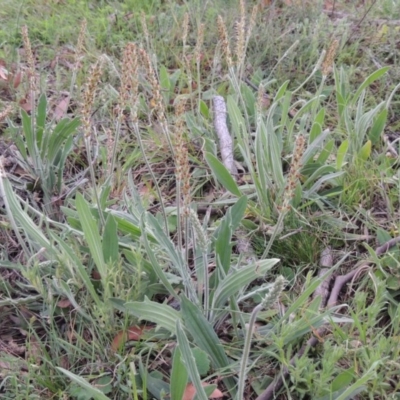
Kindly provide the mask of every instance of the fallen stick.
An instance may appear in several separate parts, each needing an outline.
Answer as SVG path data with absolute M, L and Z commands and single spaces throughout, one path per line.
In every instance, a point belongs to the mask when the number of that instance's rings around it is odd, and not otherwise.
M 233 141 L 227 126 L 226 119 L 227 111 L 225 101 L 222 96 L 213 96 L 213 103 L 214 125 L 216 133 L 219 139 L 221 155 L 222 163 L 232 175 L 237 175 L 237 170 L 234 162 L 233 153 Z
M 332 248 L 329 246 L 322 251 L 320 265 L 321 267 L 318 273 L 318 277 L 323 277 L 329 270 L 333 265 L 333 259 Z M 325 307 L 329 294 L 329 289 L 331 278 L 331 274 L 329 277 L 322 281 L 313 294 L 313 299 L 320 295 L 321 299 L 320 308 Z
M 336 278 L 334 285 L 331 291 L 327 305 L 327 308 L 330 308 L 336 304 L 340 293 L 345 284 L 352 280 L 354 278 L 360 273 L 368 268 L 369 264 L 365 263 L 354 270 L 345 275 L 341 275 Z M 288 378 L 289 374 L 289 369 L 285 367 L 279 376 L 277 376 L 271 384 L 258 396 L 256 400 L 267 400 L 276 399 L 276 393 L 280 390 L 283 385 L 284 380 Z M 297 361 L 308 349 L 316 346 L 319 342 L 320 338 L 324 336 L 328 329 L 324 326 L 317 330 L 311 338 L 307 340 L 306 344 L 302 346 L 300 350 L 291 358 L 290 363 L 291 366 L 295 366 Z M 397 237 L 390 240 L 375 250 L 377 256 L 383 255 L 385 253 L 391 248 L 400 242 L 400 237 Z

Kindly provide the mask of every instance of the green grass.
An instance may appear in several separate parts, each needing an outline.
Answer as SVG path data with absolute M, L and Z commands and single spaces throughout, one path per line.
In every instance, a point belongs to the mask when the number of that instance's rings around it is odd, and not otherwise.
M 383 134 L 396 134 L 399 105 L 398 28 L 388 20 L 398 19 L 399 0 L 375 2 L 363 21 L 369 5 L 357 8 L 348 2 L 335 2 L 341 20 L 324 11 L 322 1 L 286 6 L 278 2 L 257 12 L 243 64 L 229 68 L 218 36 L 217 16 L 223 16 L 235 61 L 236 26 L 242 16 L 238 0 L 128 1 L 3 1 L 0 13 L 0 61 L 10 73 L 25 72 L 20 85 L 1 81 L 0 113 L 11 103 L 15 109 L 0 125 L 0 149 L 4 150 L 0 181 L 0 394 L 3 399 L 181 399 L 190 381 L 197 389 L 197 399 L 206 399 L 215 388 L 223 392 L 225 399 L 255 399 L 289 366 L 289 372 L 274 399 L 399 399 L 399 313 L 400 277 L 399 245 L 379 257 L 373 250 L 400 233 L 399 156 L 388 156 Z M 123 51 L 130 40 L 148 52 L 159 80 L 166 120 L 159 116 L 151 82 L 142 61 L 138 69 L 139 95 L 125 109 L 121 124 L 118 119 Z M 367 262 L 369 267 L 345 286 L 335 307 L 326 310 L 312 294 L 320 283 L 321 253 L 330 246 L 334 259 L 332 275 L 344 274 Z M 234 157 L 241 167 L 236 180 L 221 163 L 220 146 L 213 125 L 212 97 L 220 94 L 226 100 L 228 127 L 234 139 Z M 192 213 L 183 214 L 175 199 L 186 190 L 175 176 L 178 140 L 188 152 Z M 91 66 L 100 58 L 104 66 L 90 113 L 90 142 L 82 126 L 82 101 Z M 28 25 L 40 89 L 35 97 L 34 112 L 29 108 L 26 52 L 23 48 L 21 27 Z M 334 38 L 339 41 L 334 69 L 324 78 L 317 62 Z M 257 92 L 240 79 L 240 72 L 257 87 L 261 82 L 272 100 L 262 111 L 257 103 Z M 78 69 L 73 69 L 81 20 L 88 22 Z M 289 361 L 315 334 L 319 343 L 308 350 L 291 366 Z M 54 110 L 67 95 L 71 96 L 65 121 L 60 121 Z M 206 27 L 197 65 L 195 52 L 200 22 Z M 183 18 L 187 11 L 190 22 L 185 49 L 182 45 Z M 294 176 L 289 170 L 296 156 L 301 157 L 301 167 Z M 300 133 L 305 139 L 304 153 L 296 154 Z M 186 100 L 183 116 L 175 113 L 180 100 Z M 253 2 L 248 1 L 246 15 L 248 29 Z M 116 158 L 113 172 L 109 171 L 114 145 Z M 130 109 L 137 106 L 138 122 L 131 118 Z M 185 123 L 179 132 L 179 117 Z M 398 140 L 392 146 L 399 152 Z

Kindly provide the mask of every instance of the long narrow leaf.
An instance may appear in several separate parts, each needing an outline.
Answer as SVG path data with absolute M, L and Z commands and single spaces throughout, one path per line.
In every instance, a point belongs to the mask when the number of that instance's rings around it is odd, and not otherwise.
M 170 399 L 182 399 L 188 380 L 188 373 L 187 369 L 182 361 L 181 352 L 178 345 L 175 349 L 172 361 L 172 365 L 170 381 Z
M 128 313 L 133 315 L 142 320 L 146 320 L 154 323 L 158 326 L 166 329 L 173 334 L 176 335 L 176 321 L 182 318 L 179 312 L 175 310 L 171 307 L 165 304 L 154 302 L 145 297 L 144 302 L 129 302 L 124 304 L 124 308 Z
M 181 299 L 182 315 L 185 326 L 193 338 L 195 343 L 208 354 L 215 368 L 227 371 L 230 371 L 230 362 L 222 346 L 218 337 L 210 323 L 206 319 L 203 314 L 197 306 L 191 302 L 183 295 Z M 236 384 L 234 378 L 225 378 L 224 383 L 232 395 Z
M 105 395 L 98 389 L 93 386 L 87 381 L 83 378 L 65 369 L 60 367 L 56 367 L 56 369 L 63 373 L 73 381 L 83 388 L 88 394 L 96 400 L 111 400 L 110 398 Z
M 150 246 L 150 244 L 147 238 L 147 235 L 143 235 L 142 237 L 144 245 L 152 267 L 154 272 L 157 276 L 164 286 L 173 297 L 178 297 L 176 293 L 168 279 L 163 269 L 159 263 L 155 255 L 153 250 Z M 142 221 L 142 231 L 145 231 L 144 225 L 144 221 Z
M 196 395 L 199 400 L 209 400 L 202 385 L 199 373 L 197 368 L 195 359 L 192 352 L 190 348 L 189 342 L 179 320 L 177 320 L 176 325 L 176 329 L 179 348 L 180 348 L 182 357 L 186 366 L 188 373 L 193 384 L 196 389 Z
M 106 265 L 105 264 L 103 254 L 101 238 L 99 233 L 97 224 L 91 213 L 90 209 L 82 195 L 79 192 L 76 197 L 76 206 L 86 241 L 87 241 L 90 251 L 90 252 L 103 280 L 106 277 L 107 273 Z
M 56 251 L 50 242 L 26 212 L 22 208 L 18 197 L 13 191 L 10 183 L 7 177 L 0 177 L 2 183 L 0 189 L 1 194 L 7 199 L 7 203 L 9 207 L 7 211 L 11 213 L 14 220 L 19 224 L 26 235 L 31 239 L 31 243 L 38 251 L 40 247 L 44 248 L 50 253 L 48 254 L 56 255 Z
M 367 77 L 357 90 L 355 94 L 352 97 L 350 102 L 353 104 L 357 101 L 362 92 L 376 80 L 378 79 L 386 73 L 390 68 L 391 67 L 383 67 L 374 72 Z
M 57 237 L 54 233 L 50 232 L 50 236 L 55 240 L 63 251 L 60 255 L 63 260 L 59 262 L 69 263 L 69 269 L 72 265 L 72 267 L 83 282 L 87 291 L 88 291 L 98 306 L 102 304 L 84 265 L 82 263 L 80 259 L 73 251 L 70 246 L 67 245 L 63 239 Z
M 242 195 L 235 181 L 232 176 L 226 168 L 215 156 L 210 153 L 206 153 L 205 158 L 212 171 L 215 175 L 219 183 L 227 190 L 233 194 L 239 197 Z
M 212 308 L 217 309 L 223 307 L 229 297 L 237 293 L 254 280 L 264 276 L 275 264 L 279 262 L 279 259 L 269 259 L 265 260 L 261 260 L 254 264 L 243 267 L 226 276 L 223 280 L 220 281 L 214 295 Z

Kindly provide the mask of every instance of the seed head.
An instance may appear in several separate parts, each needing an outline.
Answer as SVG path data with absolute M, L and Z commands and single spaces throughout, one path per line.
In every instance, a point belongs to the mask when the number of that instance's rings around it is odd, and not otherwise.
M 195 51 L 195 55 L 196 61 L 199 65 L 201 58 L 202 49 L 204 38 L 204 24 L 200 24 L 198 28 L 197 41 Z
M 35 67 L 34 57 L 33 54 L 29 37 L 28 30 L 27 26 L 25 24 L 21 29 L 23 42 L 25 51 L 26 53 L 28 65 L 29 80 L 30 90 L 33 92 L 37 91 L 36 90 Z
M 7 118 L 12 112 L 13 111 L 13 107 L 10 103 L 0 114 L 0 122 L 1 122 Z
M 293 155 L 289 172 L 287 178 L 287 182 L 285 187 L 283 204 L 282 208 L 282 212 L 287 212 L 290 208 L 289 204 L 293 197 L 300 174 L 301 164 L 301 158 L 303 154 L 305 145 L 305 141 L 304 136 L 300 134 L 297 136 L 296 141 L 295 147 Z
M 185 101 L 180 101 L 176 107 L 175 114 L 176 118 L 175 131 L 175 138 L 174 142 L 175 152 L 176 176 L 178 185 L 180 185 L 183 205 L 184 214 L 188 214 L 191 200 L 190 191 L 190 170 L 188 154 L 188 150 L 184 138 L 184 134 L 185 124 L 184 119 L 185 105 Z M 180 202 L 181 198 L 176 200 Z
M 281 293 L 283 290 L 285 284 L 285 280 L 282 276 L 278 276 L 270 290 L 264 299 L 263 304 L 264 308 L 266 309 L 271 308 L 274 304 L 279 298 Z
M 77 46 L 76 57 L 76 61 L 75 68 L 78 68 L 78 62 L 83 53 L 85 37 L 86 33 L 87 23 L 86 19 L 83 19 L 81 23 L 80 32 L 78 37 Z
M 246 35 L 245 28 L 246 30 L 246 12 L 244 0 L 240 0 L 240 18 L 236 26 L 236 57 L 238 65 L 241 66 L 243 62 L 245 57 Z
M 138 94 L 138 65 L 137 48 L 136 44 L 132 43 L 128 43 L 124 50 L 122 64 L 121 82 L 120 93 L 120 117 L 122 117 L 123 110 L 130 107 L 131 109 L 131 116 L 135 122 L 137 118 L 136 106 Z
M 185 51 L 186 44 L 189 28 L 189 14 L 186 12 L 184 15 L 182 30 L 182 36 L 183 50 Z
M 99 60 L 92 66 L 90 71 L 88 80 L 85 87 L 83 95 L 82 108 L 82 123 L 84 135 L 86 138 L 90 136 L 91 132 L 91 125 L 90 121 L 91 113 L 98 84 L 100 80 L 102 69 L 102 60 Z
M 189 209 L 189 217 L 193 227 L 196 236 L 198 240 L 197 244 L 198 243 L 200 247 L 203 252 L 206 252 L 208 247 L 208 238 L 206 233 L 202 226 L 197 213 L 192 209 Z
M 338 40 L 334 39 L 331 43 L 329 48 L 327 52 L 321 68 L 322 75 L 326 77 L 331 71 L 334 60 L 339 43 Z
M 221 42 L 222 50 L 226 57 L 226 61 L 229 68 L 233 65 L 232 59 L 232 55 L 228 38 L 226 26 L 224 21 L 222 17 L 219 15 L 217 20 L 219 36 Z
M 145 68 L 149 82 L 152 88 L 152 93 L 154 105 L 155 110 L 158 118 L 161 124 L 166 124 L 165 109 L 163 99 L 161 93 L 161 88 L 155 72 L 153 68 L 152 63 L 148 54 L 142 47 L 139 51 L 140 56 Z

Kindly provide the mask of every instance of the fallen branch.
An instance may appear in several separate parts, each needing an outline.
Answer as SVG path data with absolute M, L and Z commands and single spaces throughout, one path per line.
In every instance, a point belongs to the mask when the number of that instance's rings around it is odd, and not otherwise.
M 321 255 L 321 260 L 320 264 L 322 268 L 320 268 L 318 273 L 318 277 L 323 277 L 333 265 L 333 256 L 331 247 L 326 247 L 323 251 Z M 322 281 L 313 294 L 313 298 L 316 298 L 317 296 L 321 296 L 321 300 L 320 307 L 325 307 L 329 294 L 329 287 L 332 276 L 330 274 L 329 277 Z
M 354 270 L 345 275 L 338 276 L 331 291 L 327 306 L 327 308 L 330 308 L 336 304 L 340 293 L 346 283 L 350 281 L 358 275 L 364 270 L 368 269 L 369 264 L 365 263 Z M 289 374 L 289 370 L 286 366 L 278 377 L 277 376 L 271 384 L 258 396 L 256 400 L 268 400 L 275 399 L 277 393 L 283 385 L 284 380 L 288 378 Z M 290 366 L 295 366 L 298 359 L 309 349 L 316 346 L 319 342 L 321 337 L 325 335 L 328 330 L 327 327 L 323 326 L 317 330 L 311 338 L 307 341 L 290 361 Z M 375 250 L 377 256 L 383 255 L 385 253 L 391 248 L 400 242 L 400 237 L 397 237 L 390 240 Z
M 231 174 L 236 175 L 237 171 L 234 161 L 233 154 L 233 141 L 228 129 L 226 122 L 226 113 L 227 115 L 226 105 L 223 96 L 213 96 L 213 103 L 214 125 L 219 140 L 221 155 L 222 162 L 223 164 Z

